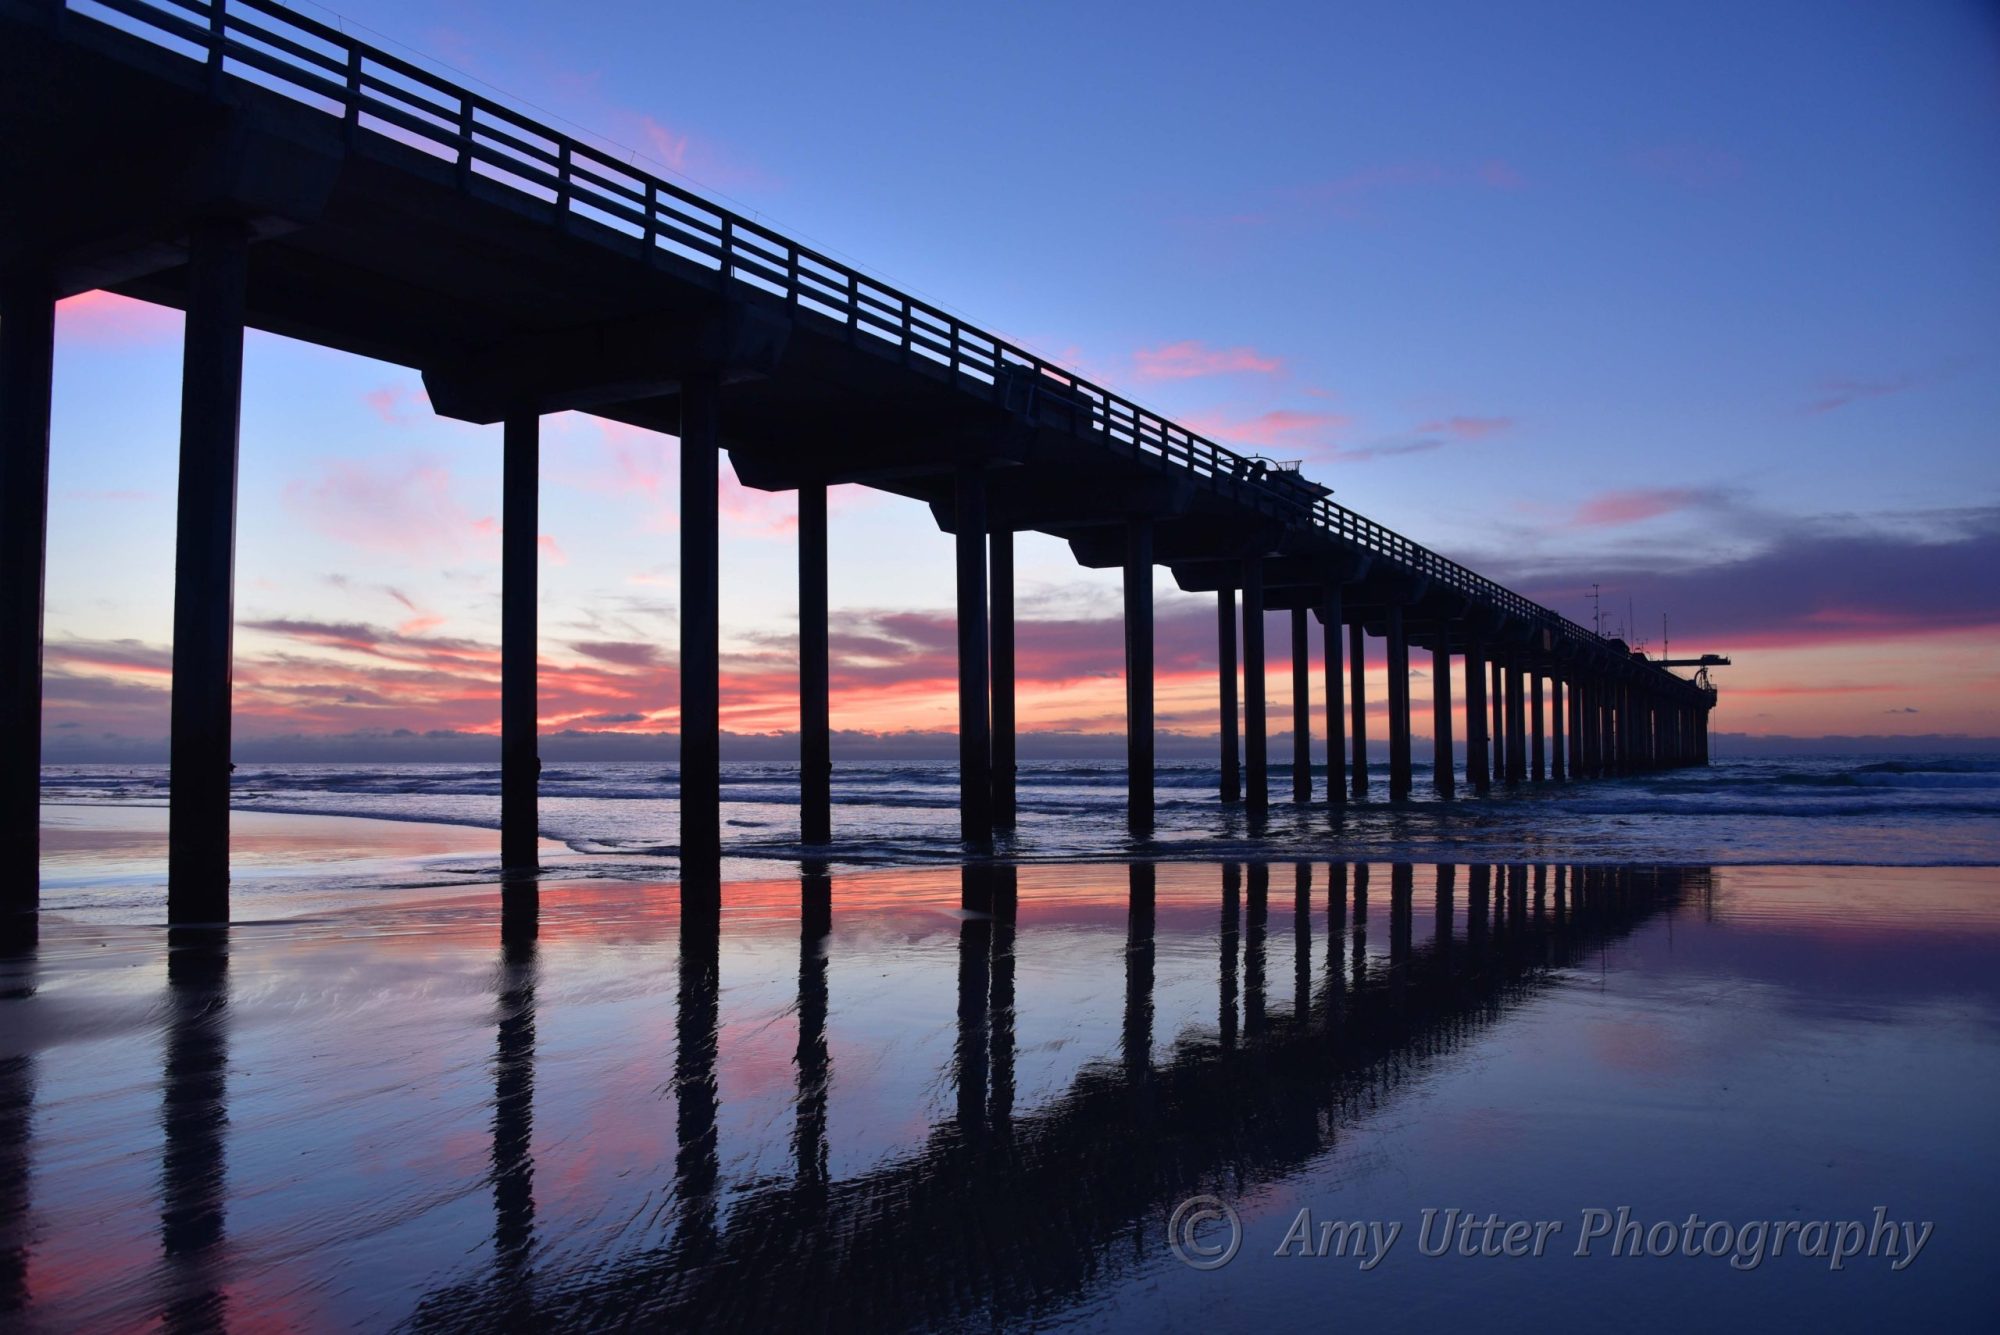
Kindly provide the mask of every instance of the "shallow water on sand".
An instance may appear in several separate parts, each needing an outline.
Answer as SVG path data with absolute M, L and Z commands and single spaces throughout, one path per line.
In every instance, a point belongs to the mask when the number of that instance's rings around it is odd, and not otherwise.
M 505 916 L 493 886 L 311 899 L 309 911 L 189 937 L 56 913 L 0 963 L 0 1304 L 39 1326 L 545 1327 L 1230 1329 L 1307 1320 L 1524 1328 L 1992 1328 L 1988 1211 L 2000 1188 L 1989 1120 L 2000 1091 L 2000 873 L 1993 870 L 1193 863 L 855 872 L 727 885 L 719 928 L 682 923 L 672 887 L 600 881 L 542 887 L 537 917 Z M 1821 1251 L 1843 1221 L 1929 1224 L 1915 1257 L 1797 1255 L 1810 1233 L 1746 1269 L 1722 1255 L 1572 1255 L 1594 1209 L 1641 1223 L 1823 1223 Z M 1560 1223 L 1540 1257 L 1424 1255 L 1424 1210 Z M 1220 1269 L 1185 1265 L 1168 1230 L 1177 1205 L 1206 1194 L 1235 1213 L 1241 1246 Z M 1304 1212 L 1315 1243 L 1325 1222 L 1402 1226 L 1381 1260 L 1275 1254 Z M 1183 1253 L 1197 1261 L 1228 1238 L 1227 1220 L 1184 1218 Z

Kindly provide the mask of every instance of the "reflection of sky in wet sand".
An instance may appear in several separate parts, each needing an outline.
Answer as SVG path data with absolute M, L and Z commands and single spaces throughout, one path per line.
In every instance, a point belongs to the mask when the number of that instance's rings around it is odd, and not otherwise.
M 784 1320 L 806 1309 L 891 1326 L 1070 1315 L 1109 1325 L 1286 1319 L 1335 1293 L 1352 1318 L 1581 1321 L 1600 1303 L 1636 1304 L 1634 1322 L 1748 1311 L 1858 1318 L 1962 1314 L 1977 1300 L 1982 1206 L 1998 1183 L 1983 1124 L 2000 1086 L 1994 1036 L 2000 879 L 1991 871 L 1762 870 L 1616 875 L 1578 900 L 1573 868 L 1521 868 L 1480 904 L 1487 869 L 1414 870 L 1313 865 L 1303 905 L 1292 864 L 1228 876 L 1211 864 L 1157 867 L 1150 935 L 1135 927 L 1125 866 L 1022 868 L 1012 922 L 962 910 L 958 870 L 833 876 L 829 935 L 802 934 L 798 880 L 730 885 L 707 999 L 688 967 L 674 889 L 609 883 L 542 887 L 539 932 L 503 952 L 491 886 L 237 926 L 223 961 L 190 946 L 168 970 L 162 932 L 50 919 L 37 951 L 7 964 L 5 1092 L 32 1128 L 4 1149 L 7 1244 L 34 1312 L 52 1324 L 130 1324 L 166 1311 L 374 1327 L 413 1315 L 467 1325 L 525 1312 L 548 1323 L 635 1308 L 656 1319 Z M 1571 1221 L 1583 1206 L 1629 1204 L 1644 1218 L 1862 1217 L 1876 1203 L 1938 1225 L 1921 1265 L 1906 1275 L 1775 1266 L 1741 1277 L 1718 1263 L 1426 1261 L 1406 1247 L 1365 1278 L 1344 1263 L 1282 1264 L 1267 1254 L 1301 1204 L 1323 1217 L 1405 1219 L 1429 1204 Z M 1164 1213 L 1197 1188 L 1238 1201 L 1255 1246 L 1214 1276 L 1186 1272 L 1165 1253 Z M 826 1087 L 800 1092 L 822 976 Z M 811 1161 L 823 1112 L 825 1185 L 799 1173 Z M 715 1021 L 711 1104 L 702 1025 Z

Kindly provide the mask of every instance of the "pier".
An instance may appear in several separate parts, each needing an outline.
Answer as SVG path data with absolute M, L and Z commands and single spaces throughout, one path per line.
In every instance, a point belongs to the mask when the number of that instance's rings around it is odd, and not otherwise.
M 1428 651 L 1434 694 L 1432 771 L 1439 796 L 1704 764 L 1714 692 L 1344 507 L 1299 471 L 1235 452 L 921 300 L 499 103 L 266 0 L 0 0 L 0 436 L 0 854 L 1 908 L 31 914 L 37 905 L 41 644 L 55 302 L 99 288 L 186 312 L 174 613 L 169 919 L 178 924 L 226 922 L 236 464 L 244 330 L 252 328 L 420 370 L 436 413 L 497 428 L 503 466 L 502 863 L 532 873 L 536 842 L 536 514 L 540 417 L 578 410 L 680 438 L 682 897 L 690 912 L 715 907 L 720 814 L 718 477 L 723 458 L 747 487 L 799 493 L 801 810 L 803 840 L 823 843 L 830 829 L 826 487 L 859 483 L 925 503 L 954 542 L 958 623 L 961 834 L 975 854 L 1015 817 L 1014 533 L 1035 531 L 1067 541 L 1079 564 L 1122 572 L 1130 821 L 1144 835 L 1154 812 L 1153 572 L 1217 599 L 1223 801 L 1269 808 L 1266 612 L 1289 613 L 1294 802 L 1338 804 L 1369 795 L 1361 663 L 1369 636 L 1387 647 L 1389 800 L 1409 798 L 1415 774 L 1409 682 L 1413 652 Z M 1310 774 L 1311 626 L 1321 626 L 1329 775 L 1317 789 Z M 1452 738 L 1451 675 L 1461 671 L 1467 733 L 1462 768 Z

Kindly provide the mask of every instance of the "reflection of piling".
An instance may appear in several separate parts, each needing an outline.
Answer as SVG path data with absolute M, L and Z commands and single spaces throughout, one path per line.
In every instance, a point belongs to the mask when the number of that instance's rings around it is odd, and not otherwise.
M 955 1050 L 958 1125 L 962 1133 L 975 1134 L 985 1128 L 989 1059 L 988 1015 L 993 924 L 991 917 L 974 915 L 965 917 L 960 923 L 959 946 L 958 1034 Z
M 1434 936 L 1435 947 L 1441 958 L 1448 959 L 1452 950 L 1455 915 L 1455 866 L 1441 863 L 1436 866 Z
M 1266 1024 L 1266 943 L 1268 923 L 1269 864 L 1253 863 L 1248 868 L 1249 891 L 1246 900 L 1244 970 L 1244 1011 L 1246 1036 L 1261 1032 Z
M 798 997 L 798 1035 L 796 1052 L 797 1110 L 793 1145 L 796 1177 L 802 1185 L 822 1191 L 829 1182 L 827 1126 L 830 1060 L 826 1029 L 829 999 L 827 954 L 831 929 L 831 880 L 818 866 L 810 866 L 801 877 L 801 918 Z
M 1014 1101 L 1015 1001 L 1016 868 L 1010 866 L 994 868 L 994 913 L 991 930 L 989 1007 L 991 1084 L 988 1113 L 993 1126 L 1004 1130 L 1011 1118 Z
M 1312 908 L 1311 903 L 1312 877 L 1311 863 L 1299 862 L 1295 867 L 1294 924 L 1294 1001 L 1293 1014 L 1295 1022 L 1303 1023 L 1307 1020 L 1311 1007 Z
M 716 1076 L 719 1009 L 719 940 L 715 922 L 684 918 L 681 925 L 676 1028 L 677 1042 L 673 1080 L 676 1108 L 677 1146 L 675 1160 L 675 1182 L 678 1223 L 675 1249 L 691 1263 L 715 1246 L 719 1165 L 716 1129 L 719 1104 Z
M 1240 873 L 1236 864 L 1224 864 L 1220 936 L 1219 1003 L 1219 1027 L 1222 1044 L 1226 1048 L 1234 1048 L 1237 1038 L 1238 1017 L 1237 1006 L 1238 987 L 1237 970 L 1239 937 Z
M 32 1201 L 32 1142 L 37 1059 L 30 1050 L 0 1057 L 0 1316 L 23 1311 L 28 1303 L 29 1224 Z M 0 1014 L 11 1032 L 22 1033 L 23 1009 L 35 994 L 37 961 L 33 940 L 34 914 L 9 914 L 0 908 L 0 920 L 13 919 L 27 929 L 0 943 Z
M 1126 956 L 1126 989 L 1122 1043 L 1123 1065 L 1129 1079 L 1143 1081 L 1150 1065 L 1153 1037 L 1155 961 L 1155 870 L 1151 863 L 1131 865 Z
M 536 945 L 531 936 L 511 939 L 503 945 L 497 1011 L 497 1048 L 495 1060 L 492 1165 L 496 1264 L 504 1282 L 517 1283 L 524 1278 L 532 1244 L 535 1210 L 531 1148 L 534 1092 Z
M 165 1140 L 161 1176 L 161 1235 L 170 1286 L 162 1322 L 169 1330 L 222 1326 L 226 1296 L 217 1273 L 226 1209 L 227 933 L 223 928 L 170 929 L 167 975 L 168 1011 L 161 1120 Z

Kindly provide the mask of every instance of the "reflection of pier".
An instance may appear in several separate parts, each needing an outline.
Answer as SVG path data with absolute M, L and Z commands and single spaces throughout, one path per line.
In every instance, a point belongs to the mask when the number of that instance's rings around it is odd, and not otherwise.
M 0 909 L 35 909 L 43 589 L 56 301 L 97 288 L 185 310 L 172 662 L 169 917 L 183 924 L 226 920 L 237 456 L 245 329 L 254 328 L 421 370 L 434 409 L 454 419 L 497 426 L 502 466 L 501 862 L 532 869 L 537 847 L 537 516 L 541 416 L 579 410 L 681 439 L 679 787 L 683 863 L 707 870 L 721 852 L 718 473 L 724 453 L 744 485 L 799 495 L 801 830 L 811 844 L 830 832 L 826 494 L 829 484 L 864 484 L 925 504 L 953 539 L 956 569 L 961 833 L 984 849 L 1015 810 L 1013 538 L 1031 530 L 1065 541 L 1081 565 L 1122 571 L 1130 823 L 1143 833 L 1154 815 L 1154 580 L 1157 567 L 1217 601 L 1225 800 L 1269 805 L 1265 614 L 1289 614 L 1294 802 L 1315 800 L 1309 757 L 1311 620 L 1320 622 L 1330 766 L 1324 801 L 1347 799 L 1346 738 L 1353 738 L 1352 794 L 1367 795 L 1362 653 L 1368 635 L 1385 645 L 1390 799 L 1413 792 L 1411 651 L 1431 651 L 1435 792 L 1454 795 L 1452 659 L 1463 677 L 1467 786 L 1593 776 L 1704 762 L 1713 691 L 1331 501 L 1328 487 L 1232 450 L 755 222 L 273 0 L 0 0 L 0 176 L 11 188 L 0 222 L 0 746 Z M 690 909 L 714 909 L 714 876 L 682 876 Z M 1244 663 L 1240 766 L 1235 667 Z
M 1270 867 L 1224 868 L 1216 1030 L 1184 1035 L 1155 1056 L 1152 871 L 1135 867 L 1127 935 L 1125 1013 L 1117 1055 L 1085 1069 L 1062 1097 L 1029 1112 L 1013 1108 L 1013 932 L 1006 885 L 968 871 L 967 899 L 992 902 L 994 914 L 969 916 L 960 928 L 956 1111 L 900 1160 L 843 1182 L 827 1180 L 827 1060 L 823 888 L 808 876 L 801 950 L 795 1179 L 720 1206 L 716 1140 L 714 931 L 691 924 L 684 950 L 675 1087 L 681 1132 L 672 1238 L 654 1253 L 535 1274 L 532 1292 L 479 1280 L 431 1294 L 416 1314 L 420 1326 L 486 1327 L 496 1316 L 554 1326 L 632 1322 L 676 1328 L 726 1326 L 929 1327 L 969 1320 L 1003 1325 L 1066 1302 L 1112 1273 L 1163 1254 L 1162 1223 L 1176 1201 L 1205 1190 L 1232 1194 L 1296 1171 L 1336 1143 L 1345 1124 L 1539 992 L 1549 970 L 1566 966 L 1707 888 L 1706 872 L 1568 867 L 1391 868 L 1387 906 L 1370 898 L 1369 868 L 1289 865 L 1298 942 L 1310 948 L 1309 895 L 1326 894 L 1330 927 L 1324 953 L 1294 969 L 1292 1012 L 1272 1014 L 1265 968 Z M 1368 952 L 1369 925 L 1386 912 L 1387 958 Z M 1434 902 L 1419 940 L 1419 898 Z M 1467 923 L 1455 930 L 1462 883 Z

